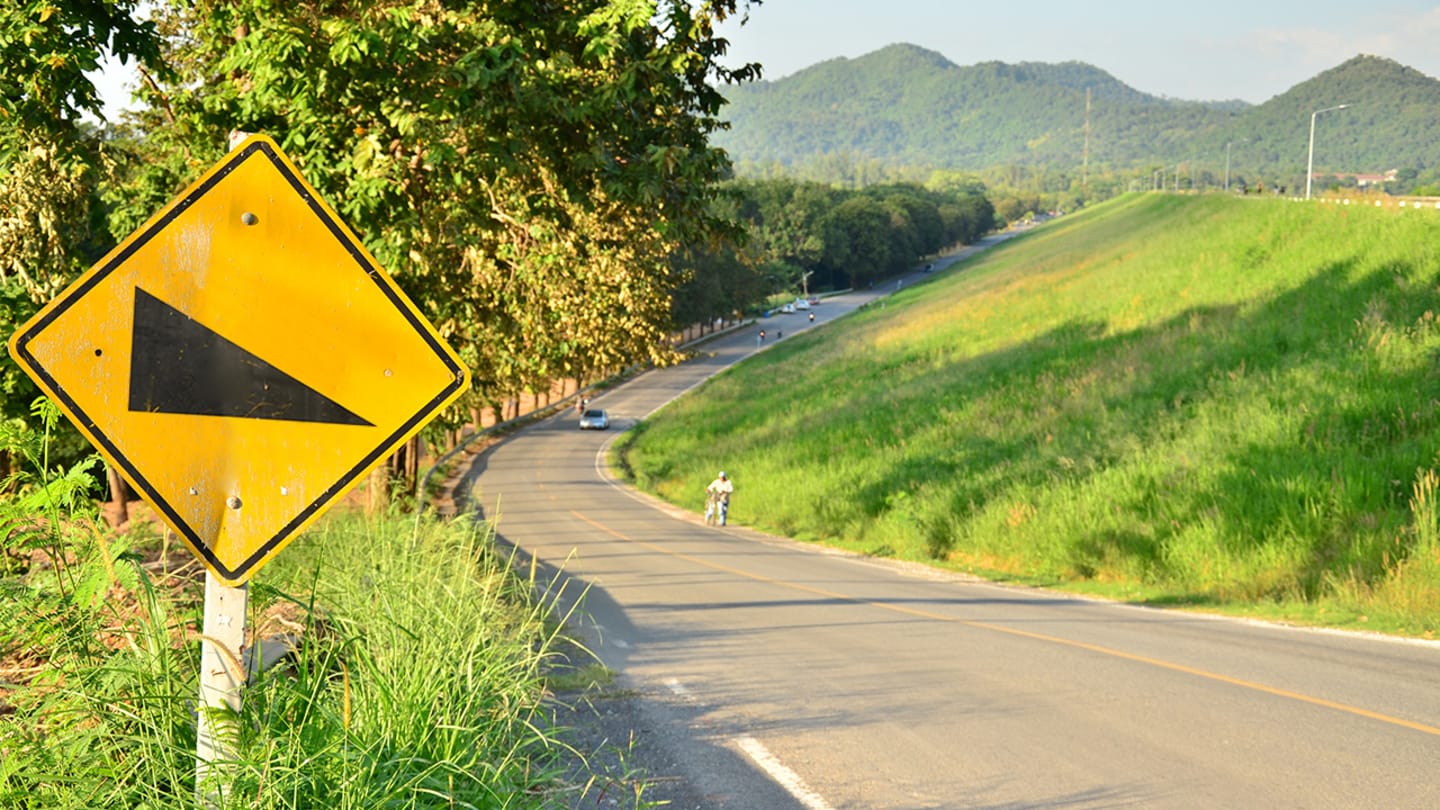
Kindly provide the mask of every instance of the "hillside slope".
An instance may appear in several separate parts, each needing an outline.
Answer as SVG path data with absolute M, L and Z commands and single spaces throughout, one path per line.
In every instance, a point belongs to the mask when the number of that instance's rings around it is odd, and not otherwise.
M 1363 615 L 1415 634 L 1440 630 L 1440 370 L 1440 212 L 1294 204 L 1286 201 L 1146 194 L 1124 197 L 1043 227 L 835 326 L 795 336 L 677 403 L 640 428 L 624 455 L 639 484 L 690 507 L 715 467 L 735 471 L 737 520 L 779 533 L 949 567 L 1102 590 L 1125 598 L 1229 604 L 1285 604 L 1290 615 L 1339 624 Z
M 1090 94 L 1088 154 L 1092 165 L 1140 168 L 1202 161 L 1211 172 L 1222 173 L 1228 144 L 1237 170 L 1302 177 L 1307 156 L 1309 116 L 1315 110 L 1349 102 L 1354 107 L 1327 117 L 1316 169 L 1365 173 L 1400 167 L 1420 171 L 1435 168 L 1440 156 L 1440 82 L 1388 59 L 1359 55 L 1256 107 L 1239 101 L 1201 103 L 1155 97 L 1133 89 L 1098 68 L 1075 61 L 1061 64 L 987 62 L 963 67 L 915 45 L 896 44 L 861 57 L 826 61 L 781 79 L 730 88 L 724 114 L 733 127 L 714 138 L 742 168 L 774 162 L 791 166 L 823 155 L 840 153 L 899 164 L 973 170 L 1016 163 L 1079 166 L 1086 152 L 1087 90 Z

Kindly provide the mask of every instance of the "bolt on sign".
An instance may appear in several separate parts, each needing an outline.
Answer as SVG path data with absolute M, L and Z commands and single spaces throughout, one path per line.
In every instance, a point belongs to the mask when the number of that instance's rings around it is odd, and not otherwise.
M 251 136 L 21 327 L 10 339 L 11 355 L 225 585 L 241 585 L 319 515 L 469 387 L 468 371 L 431 325 L 269 137 Z

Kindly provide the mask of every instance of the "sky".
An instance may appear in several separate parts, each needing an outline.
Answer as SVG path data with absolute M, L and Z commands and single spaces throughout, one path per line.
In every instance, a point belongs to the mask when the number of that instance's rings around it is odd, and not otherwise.
M 779 79 L 815 63 L 839 57 L 856 58 L 894 43 L 910 43 L 939 53 L 961 67 L 987 61 L 1056 63 L 1077 60 L 1101 69 L 1138 91 L 1174 99 L 1205 101 L 1239 99 L 1257 105 L 1361 53 L 1385 57 L 1440 80 L 1440 3 L 1415 0 L 1221 0 L 1174 2 L 1170 0 L 990 0 L 764 0 L 741 26 L 727 21 L 720 31 L 732 43 L 725 63 L 761 62 L 764 80 Z
M 748 22 L 728 21 L 719 32 L 732 42 L 726 63 L 761 62 L 765 80 L 781 78 L 816 63 L 839 57 L 856 58 L 894 43 L 909 43 L 933 50 L 960 66 L 995 60 L 1012 63 L 1081 61 L 1101 69 L 1140 92 L 1176 99 L 1204 101 L 1239 99 L 1257 105 L 1359 54 L 1384 56 L 1440 80 L 1440 2 L 1413 0 L 1158 0 L 994 0 L 767 0 L 749 11 Z M 113 64 L 96 78 L 111 119 L 126 102 L 135 80 L 133 72 Z

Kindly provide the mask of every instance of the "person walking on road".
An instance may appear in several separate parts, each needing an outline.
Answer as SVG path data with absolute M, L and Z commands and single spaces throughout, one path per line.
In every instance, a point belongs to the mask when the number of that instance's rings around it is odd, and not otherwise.
M 709 484 L 706 489 L 709 502 L 713 503 L 713 507 L 720 526 L 726 526 L 728 515 L 728 506 L 730 497 L 734 490 L 733 482 L 727 477 L 725 471 L 720 471 L 716 479 Z M 707 523 L 710 516 L 711 507 L 707 505 Z

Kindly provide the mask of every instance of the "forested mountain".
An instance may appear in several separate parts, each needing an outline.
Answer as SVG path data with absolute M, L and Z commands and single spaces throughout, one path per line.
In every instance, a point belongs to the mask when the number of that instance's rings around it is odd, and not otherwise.
M 1347 102 L 1352 108 L 1325 114 L 1323 148 L 1316 147 L 1316 171 L 1367 173 L 1396 169 L 1433 173 L 1440 156 L 1440 82 L 1388 59 L 1360 55 L 1258 106 L 1239 101 L 1197 102 L 1157 97 L 1135 90 L 1102 70 L 1080 62 L 956 65 L 938 53 L 899 43 L 856 59 L 827 60 L 785 78 L 730 88 L 724 115 L 733 127 L 714 136 L 714 142 L 728 151 L 742 174 L 757 172 L 768 164 L 799 165 L 823 155 L 846 155 L 849 159 L 972 171 L 1013 164 L 1078 167 L 1085 158 L 1087 118 L 1089 166 L 1140 174 L 1198 161 L 1212 172 L 1222 172 L 1228 143 L 1237 172 L 1249 172 L 1275 183 L 1303 179 L 1311 112 Z

